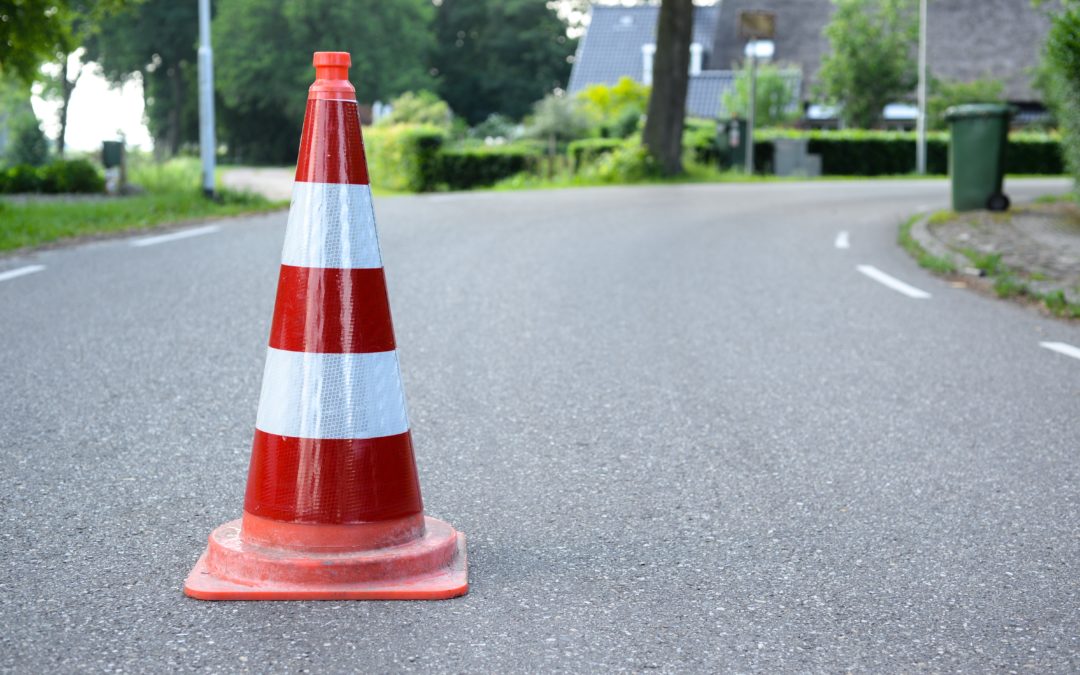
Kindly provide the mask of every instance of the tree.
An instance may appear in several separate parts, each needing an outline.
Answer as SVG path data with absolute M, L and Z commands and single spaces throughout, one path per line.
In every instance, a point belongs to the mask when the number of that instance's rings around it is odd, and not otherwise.
M 1052 17 L 1051 28 L 1047 38 L 1040 77 L 1040 83 L 1057 121 L 1062 134 L 1062 150 L 1065 163 L 1077 182 L 1073 189 L 1080 189 L 1080 3 L 1075 0 L 1066 0 L 1061 12 Z
M 660 9 L 654 63 L 652 92 L 649 101 L 646 124 L 643 133 L 643 142 L 665 175 L 674 175 L 682 172 L 681 145 L 685 112 L 693 17 L 692 0 L 663 0 Z
M 755 125 L 759 127 L 781 126 L 790 123 L 800 115 L 797 106 L 798 94 L 784 70 L 772 64 L 761 64 L 757 68 Z M 722 106 L 729 116 L 748 116 L 750 81 L 749 64 L 739 71 L 736 79 L 734 90 L 723 94 Z
M 198 141 L 197 75 L 196 57 L 198 22 L 197 3 L 171 0 L 143 0 L 101 22 L 98 32 L 88 43 L 88 56 L 98 62 L 108 80 L 117 85 L 124 83 L 137 73 L 141 76 L 147 123 L 158 153 L 167 156 L 175 155 L 183 144 Z
M 929 98 L 927 102 L 927 120 L 929 129 L 942 129 L 946 127 L 945 112 L 949 107 L 969 103 L 1000 102 L 1004 101 L 1004 82 L 994 79 L 981 79 L 968 82 L 956 82 L 931 78 L 929 84 Z
M 527 114 L 533 103 L 555 88 L 565 86 L 571 67 L 569 60 L 577 43 L 566 36 L 566 26 L 544 0 L 443 0 L 437 11 L 435 22 L 436 47 L 432 54 L 433 71 L 437 73 L 438 92 L 454 111 L 472 124 L 480 123 L 494 112 L 518 119 Z
M 578 93 L 577 97 L 582 103 L 585 113 L 590 116 L 599 128 L 601 136 L 626 137 L 636 131 L 641 118 L 645 114 L 651 90 L 649 86 L 638 83 L 628 77 L 623 77 L 614 85 L 596 84 L 590 86 Z
M 362 8 L 335 0 L 306 0 L 302 2 L 284 2 L 280 0 L 235 0 L 221 4 L 213 23 L 216 85 L 224 106 L 220 112 L 223 136 L 235 158 L 248 161 L 286 164 L 294 161 L 306 102 L 305 93 L 315 74 L 310 61 L 315 50 L 347 50 L 352 56 L 350 75 L 360 101 L 388 100 L 405 91 L 424 89 L 432 84 L 424 61 L 433 43 L 429 27 L 433 10 L 431 0 L 405 0 L 365 3 Z
M 392 113 L 378 122 L 382 124 L 420 124 L 444 127 L 449 127 L 452 119 L 452 114 L 448 105 L 435 94 L 429 91 L 424 90 L 417 92 L 406 92 L 391 102 Z
M 578 100 L 560 93 L 550 94 L 534 104 L 533 113 L 527 124 L 527 132 L 530 136 L 546 140 L 548 147 L 548 177 L 554 174 L 555 157 L 557 153 L 558 142 L 584 137 L 589 127 L 589 120 L 580 107 Z
M 822 92 L 829 100 L 842 106 L 841 115 L 846 125 L 868 129 L 879 122 L 885 105 L 908 96 L 916 84 L 917 77 L 914 52 L 917 43 L 918 23 L 913 0 L 834 0 L 836 9 L 830 22 L 823 30 L 831 48 L 824 57 L 819 74 Z
M 55 58 L 58 51 L 68 49 L 72 42 L 69 30 L 67 3 L 56 0 L 21 0 L 17 2 L 5 2 L 0 8 L 0 73 L 12 75 L 27 83 L 38 79 L 41 65 Z
M 37 166 L 45 163 L 48 153 L 48 144 L 31 104 L 30 86 L 13 73 L 0 75 L 0 150 L 3 154 L 1 164 L 13 165 L 26 164 Z

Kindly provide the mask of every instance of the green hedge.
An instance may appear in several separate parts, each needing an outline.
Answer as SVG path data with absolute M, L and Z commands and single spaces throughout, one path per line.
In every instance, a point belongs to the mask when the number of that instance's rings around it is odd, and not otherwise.
M 805 138 L 809 140 L 808 152 L 821 155 L 823 175 L 860 175 L 869 176 L 907 174 L 915 171 L 916 134 L 909 132 L 862 131 L 796 131 L 762 130 L 755 134 L 755 153 L 759 152 L 760 141 L 770 141 L 776 138 Z M 1006 172 L 1016 174 L 1061 174 L 1064 169 L 1061 156 L 1060 140 L 1054 135 L 1025 132 L 1010 133 L 1006 156 Z M 927 149 L 927 173 L 943 175 L 948 172 L 948 135 L 944 133 L 928 134 Z
M 371 126 L 364 133 L 364 142 L 371 177 L 375 185 L 399 191 L 424 192 L 436 189 L 440 178 L 437 158 L 446 138 L 445 133 L 437 127 L 420 125 Z
M 437 156 L 439 183 L 453 190 L 461 190 L 491 185 L 499 181 L 529 169 L 539 155 L 533 148 L 509 146 L 499 147 L 445 149 Z
M 614 151 L 624 145 L 625 140 L 620 138 L 587 138 L 570 142 L 567 147 L 567 152 L 572 168 L 576 172 L 584 165 L 593 161 L 599 157 Z
M 104 189 L 104 178 L 95 165 L 83 158 L 73 160 L 57 160 L 40 167 L 22 164 L 0 171 L 0 192 L 9 194 L 42 192 L 51 194 L 70 193 L 101 193 Z

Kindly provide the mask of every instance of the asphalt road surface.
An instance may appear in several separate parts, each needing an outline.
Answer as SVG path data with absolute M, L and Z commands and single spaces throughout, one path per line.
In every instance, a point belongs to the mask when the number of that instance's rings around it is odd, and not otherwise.
M 932 278 L 895 245 L 897 224 L 909 214 L 948 203 L 945 182 L 908 180 L 590 189 L 385 198 L 376 207 L 426 508 L 467 534 L 471 593 L 443 602 L 206 603 L 184 597 L 180 588 L 212 528 L 240 513 L 286 215 L 281 213 L 204 225 L 161 239 L 115 239 L 0 259 L 0 502 L 2 510 L 0 667 L 19 672 L 212 670 L 221 672 L 386 671 L 990 671 L 1075 672 L 1080 669 L 1080 356 L 1080 327 Z M 1066 189 L 1062 181 L 1009 181 L 1014 200 Z

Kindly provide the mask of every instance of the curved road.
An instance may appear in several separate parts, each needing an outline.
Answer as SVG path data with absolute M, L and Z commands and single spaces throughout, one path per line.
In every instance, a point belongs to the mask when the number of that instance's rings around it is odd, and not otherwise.
M 0 459 L 3 463 L 0 668 L 15 671 L 577 671 L 1072 671 L 1080 667 L 1080 361 L 1060 345 L 1080 347 L 1080 327 L 950 285 L 922 271 L 895 244 L 897 223 L 914 211 L 947 204 L 944 181 L 901 181 L 642 187 L 399 197 L 376 202 L 425 504 L 468 535 L 471 593 L 460 600 L 431 603 L 203 603 L 183 597 L 180 587 L 212 528 L 239 515 L 286 214 L 225 221 L 148 240 L 116 239 L 0 260 Z M 1066 189 L 1062 181 L 1009 181 L 1014 200 Z

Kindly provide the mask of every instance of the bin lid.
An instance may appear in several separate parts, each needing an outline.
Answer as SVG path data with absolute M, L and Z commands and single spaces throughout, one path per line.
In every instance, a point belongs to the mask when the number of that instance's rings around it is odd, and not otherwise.
M 966 104 L 949 107 L 945 112 L 945 120 L 981 117 L 1011 117 L 1013 113 L 1012 107 L 1006 104 L 998 103 L 977 103 L 973 104 Z

